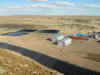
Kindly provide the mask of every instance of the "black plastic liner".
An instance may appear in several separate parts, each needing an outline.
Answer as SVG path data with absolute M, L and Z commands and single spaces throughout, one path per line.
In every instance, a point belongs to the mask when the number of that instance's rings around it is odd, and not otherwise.
M 49 33 L 52 34 L 57 33 L 61 30 L 41 30 L 38 32 L 43 33 Z
M 22 33 L 14 32 L 10 32 L 8 33 L 2 34 L 0 35 L 11 36 L 20 36 L 28 34 L 29 33 Z
M 16 32 L 34 32 L 38 30 L 28 29 L 23 29 Z
M 17 52 L 21 54 L 34 60 L 43 65 L 47 67 L 58 71 L 59 72 L 63 73 L 65 75 L 100 75 L 100 72 L 95 72 L 95 71 L 80 67 L 76 65 L 72 64 L 68 62 L 63 61 L 50 56 L 34 51 L 36 50 L 31 50 L 21 47 L 9 44 L 1 42 L 0 43 L 0 48 L 2 48 L 13 51 Z

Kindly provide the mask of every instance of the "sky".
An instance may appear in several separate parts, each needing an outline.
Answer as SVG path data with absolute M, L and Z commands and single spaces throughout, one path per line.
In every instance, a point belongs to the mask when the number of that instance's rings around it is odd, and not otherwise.
M 79 15 L 94 16 L 100 16 L 100 0 L 0 0 L 0 16 L 8 16 L 17 15 L 15 16 L 20 15 Z

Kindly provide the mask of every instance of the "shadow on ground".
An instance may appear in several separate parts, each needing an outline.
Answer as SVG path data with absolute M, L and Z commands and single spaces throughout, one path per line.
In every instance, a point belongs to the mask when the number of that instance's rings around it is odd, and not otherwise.
M 44 54 L 39 53 L 35 51 L 24 48 L 17 46 L 5 43 L 1 42 L 0 43 L 0 48 L 2 48 L 6 49 L 20 53 L 25 56 L 27 56 L 32 59 L 33 59 L 43 65 L 49 68 L 51 68 L 60 72 L 64 74 L 65 75 L 100 75 L 100 73 L 86 69 L 82 68 L 79 67 L 68 63 L 55 58 L 48 56 Z

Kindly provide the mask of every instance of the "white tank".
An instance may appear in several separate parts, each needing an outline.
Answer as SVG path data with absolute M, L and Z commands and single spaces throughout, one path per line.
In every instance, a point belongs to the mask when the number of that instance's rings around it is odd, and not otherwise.
M 96 34 L 98 35 L 95 35 L 95 39 L 99 41 L 100 41 L 100 34 Z
M 64 38 L 64 36 L 60 34 L 58 34 L 50 38 L 51 41 L 55 42 Z
M 68 38 L 64 38 L 64 39 L 57 41 L 57 45 L 63 46 L 67 46 L 72 43 L 72 39 Z

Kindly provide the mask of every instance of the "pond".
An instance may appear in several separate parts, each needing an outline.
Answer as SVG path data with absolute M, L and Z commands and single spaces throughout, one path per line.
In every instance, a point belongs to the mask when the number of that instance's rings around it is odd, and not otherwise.
M 41 30 L 38 32 L 43 33 L 47 33 L 52 34 L 57 33 L 61 30 Z
M 28 34 L 29 33 L 22 33 L 14 32 L 10 32 L 8 33 L 2 34 L 0 35 L 11 36 L 20 36 Z
M 38 30 L 28 29 L 23 29 L 16 32 L 34 32 Z
M 86 34 L 77 33 L 74 35 L 80 37 L 87 36 L 89 35 L 87 34 Z

